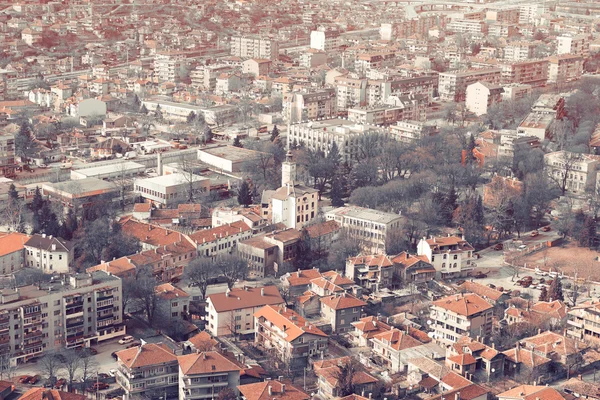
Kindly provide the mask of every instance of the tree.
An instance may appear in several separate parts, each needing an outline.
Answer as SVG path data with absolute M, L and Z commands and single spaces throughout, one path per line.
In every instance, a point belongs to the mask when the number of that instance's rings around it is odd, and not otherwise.
M 337 394 L 338 397 L 344 397 L 355 393 L 356 389 L 354 381 L 355 374 L 360 370 L 355 360 L 352 357 L 349 361 L 339 366 L 335 374 Z
M 206 293 L 210 279 L 216 276 L 218 273 L 212 260 L 208 258 L 196 258 L 190 262 L 190 263 L 185 269 L 185 273 L 192 286 L 198 287 L 201 293 L 203 299 L 206 297 Z
M 204 130 L 203 133 L 203 139 L 204 143 L 210 143 L 213 137 L 213 133 L 210 127 L 207 125 Z
M 455 123 L 457 119 L 458 107 L 457 109 L 456 103 L 452 102 L 445 105 L 442 111 L 443 111 L 443 118 L 448 122 L 455 124 Z
M 61 352 L 61 370 L 63 370 L 67 377 L 68 390 L 71 391 L 73 390 L 73 383 L 77 374 L 78 374 L 81 368 L 82 364 L 82 360 L 79 352 L 74 349 L 69 349 Z
M 590 216 L 584 216 L 583 228 L 579 232 L 578 239 L 579 246 L 591 248 L 594 247 L 596 235 L 596 223 L 594 219 Z
M 549 301 L 549 294 L 547 289 L 546 286 L 543 286 L 540 293 L 539 297 L 539 301 L 541 302 L 545 302 Z
M 12 355 L 9 351 L 0 354 L 0 380 L 11 380 L 14 376 L 17 368 L 11 362 Z
M 236 136 L 233 141 L 233 145 L 234 147 L 243 148 L 243 145 L 239 137 L 240 136 Z
M 551 285 L 550 286 L 549 293 L 549 297 L 551 301 L 560 300 L 560 301 L 564 301 L 564 297 L 562 289 L 562 284 L 559 276 L 557 276 L 553 281 Z
M 239 204 L 244 206 L 245 207 L 249 206 L 253 201 L 252 196 L 249 185 L 248 184 L 246 180 L 243 180 L 238 190 L 237 199 Z
M 99 364 L 96 362 L 89 349 L 85 348 L 87 349 L 82 350 L 80 354 L 81 362 L 81 378 L 84 391 L 87 387 L 88 382 L 93 375 L 97 373 L 98 368 Z
M 556 197 L 556 193 L 553 191 L 546 174 L 542 172 L 539 172 L 534 174 L 528 174 L 525 179 L 524 184 L 524 193 L 526 206 L 528 211 L 531 216 L 534 226 L 538 227 L 548 208 L 552 200 Z
M 145 115 L 147 115 L 149 111 L 146 106 L 147 105 L 143 104 L 142 105 L 140 109 L 140 113 L 141 113 Z
M 236 256 L 232 255 L 222 255 L 217 257 L 215 261 L 216 269 L 226 278 L 229 289 L 233 288 L 235 282 L 246 277 L 248 268 L 248 265 L 246 261 Z
M 156 120 L 160 122 L 161 121 L 163 120 L 163 116 L 162 109 L 160 105 L 161 104 L 157 104 L 157 105 L 154 111 L 154 115 Z
M 47 352 L 45 356 L 41 359 L 38 365 L 41 372 L 49 381 L 53 386 L 56 382 L 56 377 L 61 367 L 61 362 L 57 355 L 57 353 L 53 352 Z
M 147 322 L 151 325 L 153 325 L 155 321 L 155 316 L 159 306 L 160 298 L 155 289 L 157 282 L 156 278 L 149 271 L 145 271 L 136 278 L 133 291 L 134 299 L 139 307 L 145 314 Z
M 189 124 L 193 123 L 194 122 L 196 118 L 196 114 L 192 111 L 190 111 L 190 112 L 186 118 L 186 122 Z
M 275 141 L 275 140 L 280 134 L 279 130 L 277 126 L 278 125 L 274 125 L 274 126 L 271 132 L 271 136 L 270 138 L 271 142 Z
M 343 185 L 341 177 L 335 177 L 332 182 L 330 194 L 331 204 L 334 207 L 340 207 L 344 205 L 343 194 Z
M 237 396 L 234 390 L 230 388 L 225 388 L 220 391 L 217 396 L 217 400 L 237 400 Z
M 22 160 L 26 161 L 30 158 L 37 154 L 38 144 L 35 139 L 33 135 L 33 129 L 31 125 L 28 120 L 24 119 L 21 123 L 20 128 L 15 137 L 15 155 L 19 156 Z
M 343 234 L 336 242 L 331 245 L 328 256 L 327 265 L 322 267 L 322 269 L 336 270 L 345 268 L 346 261 L 349 257 L 353 257 L 359 254 L 361 249 L 360 244 L 357 240 L 348 236 L 347 234 Z
M 582 154 L 564 151 L 560 156 L 558 160 L 555 160 L 552 164 L 546 167 L 553 173 L 549 174 L 550 178 L 556 185 L 559 189 L 562 195 L 564 196 L 568 188 L 569 181 L 569 177 L 575 169 L 577 164 L 582 159 Z M 560 168 L 556 167 L 559 164 Z
M 10 231 L 23 232 L 25 228 L 24 223 L 26 212 L 26 208 L 23 201 L 19 197 L 18 193 L 14 184 L 9 185 L 8 198 L 0 207 L 4 223 Z

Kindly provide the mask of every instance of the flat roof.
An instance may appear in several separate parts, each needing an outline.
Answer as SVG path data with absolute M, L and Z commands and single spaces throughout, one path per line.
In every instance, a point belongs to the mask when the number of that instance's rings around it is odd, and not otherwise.
M 83 179 L 75 180 L 71 180 L 63 182 L 53 183 L 46 183 L 42 184 L 42 189 L 53 191 L 66 193 L 76 197 L 93 192 L 98 192 L 98 194 L 119 190 L 114 183 L 91 177 Z
M 113 173 L 124 171 L 128 172 L 138 170 L 144 171 L 146 167 L 142 164 L 131 161 L 125 161 L 121 162 L 116 162 L 112 164 L 102 165 L 101 166 L 72 170 L 80 174 L 90 177 Z
M 233 146 L 227 145 L 219 145 L 217 146 L 200 149 L 199 148 L 198 153 L 205 153 L 214 156 L 222 158 L 233 162 L 248 161 L 249 159 L 253 159 L 259 156 L 261 152 L 249 149 L 241 148 Z
M 157 185 L 166 186 L 164 187 L 178 185 L 189 182 L 187 177 L 180 173 L 174 173 L 172 174 L 164 175 L 155 177 L 136 179 L 136 183 L 141 184 L 147 183 L 151 183 Z M 198 182 L 206 180 L 210 180 L 208 178 L 194 174 L 193 177 L 194 182 Z
M 345 206 L 334 209 L 328 212 L 329 215 L 342 216 L 366 220 L 374 222 L 383 223 L 388 223 L 402 217 L 398 214 L 390 213 L 363 207 L 353 206 Z

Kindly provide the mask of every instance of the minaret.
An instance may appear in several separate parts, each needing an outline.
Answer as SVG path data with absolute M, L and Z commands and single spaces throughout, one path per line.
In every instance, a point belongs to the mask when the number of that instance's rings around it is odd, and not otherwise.
M 293 155 L 290 149 L 286 155 L 286 160 L 282 164 L 282 187 L 285 187 L 289 185 L 293 186 L 296 179 L 296 164 L 293 160 Z

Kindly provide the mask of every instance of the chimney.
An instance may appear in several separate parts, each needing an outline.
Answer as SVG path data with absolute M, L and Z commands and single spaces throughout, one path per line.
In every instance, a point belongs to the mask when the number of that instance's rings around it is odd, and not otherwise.
M 264 288 L 261 288 L 261 296 L 265 296 Z
M 44 232 L 42 235 L 42 238 L 46 238 L 46 234 Z
M 285 394 L 285 386 L 286 386 L 285 384 L 281 384 L 281 393 L 284 394 Z
M 225 293 L 226 297 L 229 297 L 230 295 L 230 289 L 227 289 Z
M 269 396 L 272 396 L 273 395 L 273 391 L 271 386 L 269 384 L 268 389 Z

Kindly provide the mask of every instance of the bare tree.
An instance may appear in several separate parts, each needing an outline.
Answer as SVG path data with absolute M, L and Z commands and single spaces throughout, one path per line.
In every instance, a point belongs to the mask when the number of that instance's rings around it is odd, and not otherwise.
M 197 173 L 199 172 L 200 168 L 193 160 L 187 160 L 183 154 L 180 158 L 178 165 L 181 176 L 186 187 L 187 203 L 193 203 L 199 191 L 196 187 L 197 183 L 201 179 Z
M 56 352 L 48 352 L 40 361 L 38 365 L 41 371 L 45 378 L 47 378 L 53 386 L 56 382 L 56 378 L 57 374 L 61 368 L 61 361 L 58 356 Z
M 6 352 L 0 355 L 0 380 L 10 380 L 14 377 L 16 370 L 16 366 L 11 364 L 11 353 Z
M 78 351 L 72 349 L 63 351 L 61 353 L 61 370 L 64 371 L 67 377 L 68 388 L 69 392 L 73 390 L 73 383 L 82 366 L 82 361 L 81 356 Z
M 228 286 L 231 289 L 235 284 L 237 280 L 245 278 L 247 274 L 248 270 L 248 265 L 246 261 L 241 258 L 234 255 L 222 255 L 217 257 L 215 261 L 215 265 L 218 271 L 226 278 Z
M 88 380 L 97 373 L 99 365 L 93 357 L 89 349 L 84 349 L 81 354 L 81 373 L 83 389 L 85 390 L 87 388 Z
M 575 169 L 576 164 L 582 159 L 582 154 L 564 151 L 555 163 L 546 165 L 549 171 L 549 177 L 561 191 L 561 195 L 565 195 L 569 184 L 569 178 Z
M 125 161 L 121 160 L 116 167 L 116 170 L 118 174 L 113 181 L 117 186 L 119 190 L 120 195 L 120 199 L 121 209 L 124 210 L 125 206 L 125 193 L 126 189 L 129 185 L 130 181 L 127 179 L 126 174 Z
M 146 317 L 147 321 L 151 326 L 154 323 L 155 315 L 158 309 L 160 301 L 159 294 L 154 290 L 157 283 L 156 278 L 148 272 L 144 273 L 135 280 L 133 294 L 137 308 L 142 309 Z
M 214 262 L 208 258 L 197 258 L 192 260 L 188 266 L 186 266 L 185 271 L 187 277 L 192 285 L 198 287 L 201 292 L 203 300 L 206 296 L 206 292 L 208 287 L 209 280 L 217 275 L 218 271 L 216 270 Z

